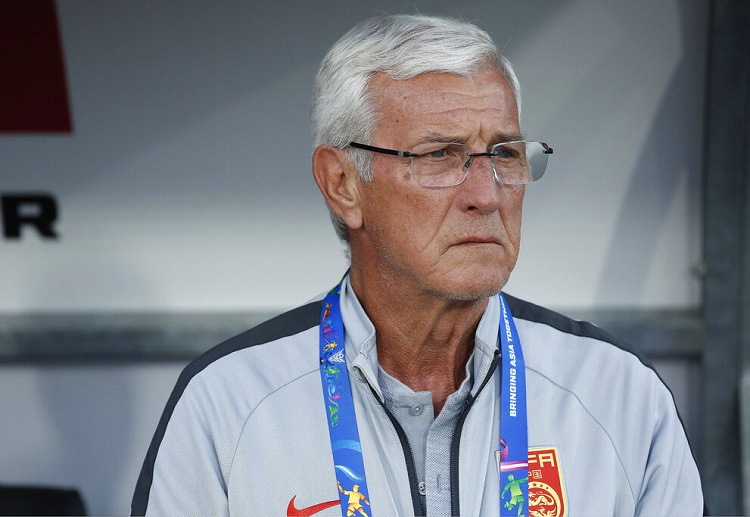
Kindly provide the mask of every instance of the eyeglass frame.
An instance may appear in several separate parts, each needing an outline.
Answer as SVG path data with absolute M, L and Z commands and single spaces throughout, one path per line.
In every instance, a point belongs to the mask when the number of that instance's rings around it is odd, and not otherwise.
M 436 186 L 430 188 L 446 188 L 462 184 L 468 176 L 474 157 L 483 156 L 489 156 L 494 178 L 500 183 L 505 184 L 501 182 L 496 170 L 493 157 L 499 156 L 499 153 L 493 151 L 495 148 L 511 144 L 525 143 L 538 143 L 542 145 L 543 149 L 542 153 L 548 155 L 553 153 L 553 149 L 547 143 L 539 141 L 515 140 L 514 141 L 500 142 L 491 146 L 489 152 L 475 152 L 467 153 L 468 159 L 464 165 L 466 172 L 461 181 L 452 185 Z M 391 155 L 406 158 L 417 158 L 425 155 L 419 154 L 408 151 L 402 151 L 374 146 L 351 141 L 347 146 L 380 154 Z M 445 145 L 466 145 L 455 142 L 444 142 Z M 526 184 L 537 180 L 533 180 L 530 182 L 519 184 Z

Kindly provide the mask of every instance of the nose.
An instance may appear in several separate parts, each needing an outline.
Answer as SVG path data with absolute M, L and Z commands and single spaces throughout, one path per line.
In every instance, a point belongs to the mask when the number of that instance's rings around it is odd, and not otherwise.
M 466 210 L 477 210 L 482 213 L 491 213 L 498 209 L 502 201 L 502 191 L 506 186 L 500 184 L 496 176 L 489 153 L 470 153 L 468 158 L 464 165 L 467 169 L 467 176 L 461 186 L 463 191 L 463 202 Z

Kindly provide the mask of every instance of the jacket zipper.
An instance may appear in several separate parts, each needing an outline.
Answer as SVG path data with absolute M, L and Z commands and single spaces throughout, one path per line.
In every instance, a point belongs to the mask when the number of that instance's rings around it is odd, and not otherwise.
M 450 455 L 451 510 L 451 515 L 460 516 L 459 481 L 458 465 L 459 461 L 459 448 L 463 425 L 468 413 L 476 399 L 493 376 L 501 357 L 500 349 L 496 349 L 489 370 L 475 396 L 469 395 L 458 419 L 452 437 Z M 419 482 L 413 452 L 407 436 L 402 427 L 371 385 L 367 383 L 373 395 L 381 406 L 391 422 L 396 432 L 401 444 L 405 459 L 409 480 L 411 496 L 413 505 L 414 515 L 420 517 L 426 515 L 426 494 L 422 494 L 419 487 Z
M 451 515 L 456 516 L 460 516 L 459 479 L 459 451 L 462 428 L 469 411 L 477 398 L 494 374 L 502 354 L 499 349 L 496 349 L 488 372 L 482 383 L 474 396 L 470 394 L 467 398 L 463 409 L 457 421 L 453 434 L 451 442 L 450 459 L 450 476 L 451 498 Z
M 414 515 L 418 517 L 422 517 L 426 515 L 426 496 L 422 494 L 419 488 L 419 483 L 416 466 L 412 449 L 405 432 L 395 417 L 388 409 L 371 385 L 367 384 L 376 399 L 384 410 L 395 429 L 401 444 L 406 462 L 407 472 L 408 472 L 411 496 L 413 505 Z

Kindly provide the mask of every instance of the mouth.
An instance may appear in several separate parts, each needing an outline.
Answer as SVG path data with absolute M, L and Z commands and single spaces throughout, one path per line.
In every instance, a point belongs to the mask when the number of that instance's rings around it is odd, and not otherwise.
M 455 244 L 460 245 L 484 245 L 488 244 L 501 245 L 500 241 L 496 238 L 492 237 L 469 237 L 461 240 Z

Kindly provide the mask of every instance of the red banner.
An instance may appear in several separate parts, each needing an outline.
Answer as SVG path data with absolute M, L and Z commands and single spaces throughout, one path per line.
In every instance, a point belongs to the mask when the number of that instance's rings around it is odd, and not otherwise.
M 54 0 L 3 0 L 0 18 L 0 132 L 22 133 L 31 132 L 72 132 L 72 127 L 60 34 Z

